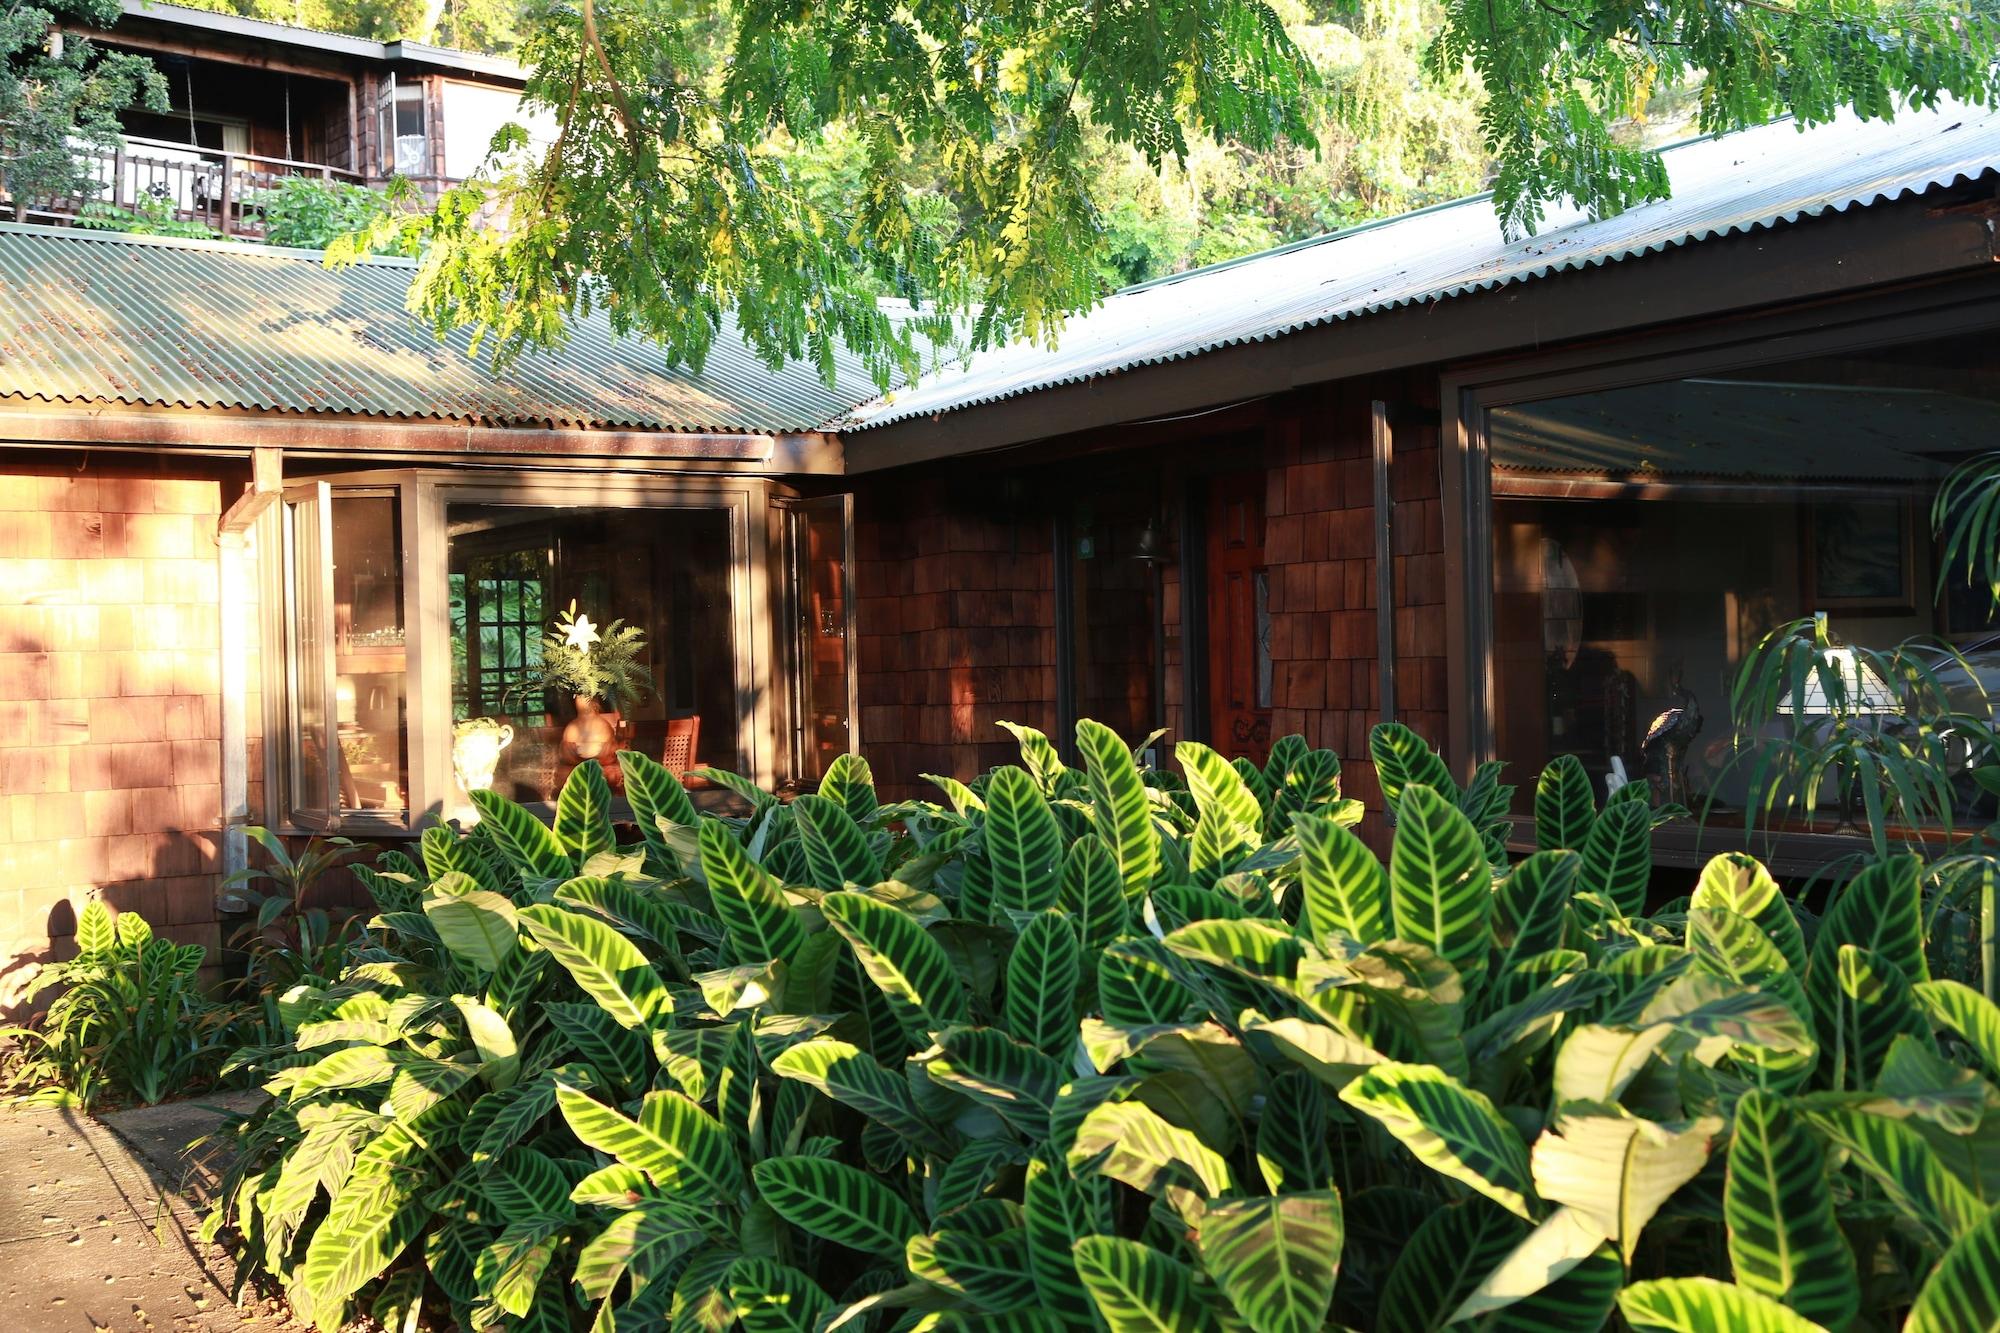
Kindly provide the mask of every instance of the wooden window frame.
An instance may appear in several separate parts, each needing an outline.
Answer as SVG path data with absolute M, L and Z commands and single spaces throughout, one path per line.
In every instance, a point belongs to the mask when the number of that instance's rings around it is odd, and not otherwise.
M 1495 755 L 1492 514 L 1493 492 L 1487 418 L 1492 409 L 1515 404 L 1959 335 L 1989 334 L 2000 327 L 2000 279 L 1981 274 L 1788 308 L 1741 318 L 1677 327 L 1592 346 L 1448 368 L 1440 378 L 1441 487 L 1448 580 L 1446 602 L 1447 666 L 1450 701 L 1446 759 L 1461 778 Z M 1732 826 L 1667 825 L 1655 834 L 1656 858 L 1661 865 L 1694 867 L 1723 851 L 1750 850 L 1780 873 L 1810 873 L 1835 859 L 1868 849 L 1867 839 L 1830 833 L 1748 831 Z M 1646 486 L 1650 494 L 1699 493 L 1698 484 Z M 1518 845 L 1532 845 L 1532 818 L 1516 814 Z M 1587 495 L 1588 480 L 1567 485 Z

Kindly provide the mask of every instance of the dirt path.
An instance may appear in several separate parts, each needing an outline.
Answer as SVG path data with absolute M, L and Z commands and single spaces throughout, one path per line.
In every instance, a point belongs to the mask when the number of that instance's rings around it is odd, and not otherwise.
M 230 1302 L 231 1266 L 221 1251 L 194 1238 L 199 1216 L 189 1197 L 200 1198 L 208 1178 L 181 1159 L 181 1148 L 219 1123 L 214 1106 L 247 1106 L 242 1093 L 114 1114 L 99 1122 L 69 1111 L 0 1111 L 0 1328 L 13 1333 L 273 1333 L 300 1328 L 257 1303 L 241 1310 Z

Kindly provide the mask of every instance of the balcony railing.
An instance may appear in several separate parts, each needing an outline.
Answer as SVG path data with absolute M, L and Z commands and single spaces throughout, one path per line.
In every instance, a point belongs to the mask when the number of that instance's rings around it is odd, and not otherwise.
M 31 203 L 26 213 L 39 220 L 74 220 L 93 202 L 134 211 L 155 201 L 165 204 L 175 218 L 206 225 L 226 236 L 261 237 L 265 231 L 260 202 L 264 193 L 288 177 L 305 177 L 359 184 L 364 180 L 359 174 L 321 164 L 254 154 L 204 149 L 185 144 L 128 136 L 118 149 L 78 148 L 89 178 L 99 185 L 92 193 Z

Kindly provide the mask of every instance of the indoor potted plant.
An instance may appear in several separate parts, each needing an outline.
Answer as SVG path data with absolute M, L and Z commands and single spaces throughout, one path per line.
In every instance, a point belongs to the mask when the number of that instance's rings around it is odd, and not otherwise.
M 519 680 L 511 692 L 567 694 L 574 700 L 575 715 L 561 733 L 562 755 L 569 764 L 595 758 L 614 776 L 620 709 L 643 700 L 651 691 L 651 675 L 639 660 L 645 645 L 644 632 L 617 619 L 600 629 L 587 615 L 579 615 L 574 599 L 543 638 L 541 661 Z

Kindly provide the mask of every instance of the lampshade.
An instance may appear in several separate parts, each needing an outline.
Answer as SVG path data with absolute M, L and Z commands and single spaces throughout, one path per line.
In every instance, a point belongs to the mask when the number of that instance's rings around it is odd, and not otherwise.
M 1816 670 L 1805 681 L 1803 707 L 1796 710 L 1790 691 L 1779 701 L 1780 714 L 1799 712 L 1812 716 L 1829 716 L 1838 711 L 1850 715 L 1866 713 L 1892 713 L 1901 711 L 1898 699 L 1880 675 L 1850 647 L 1831 647 L 1821 653 L 1822 658 L 1838 675 L 1844 688 L 1844 707 L 1837 710 L 1828 696 L 1823 672 Z

